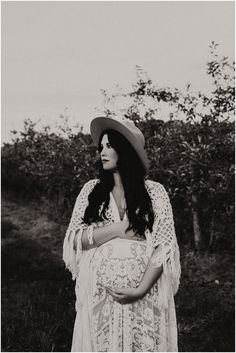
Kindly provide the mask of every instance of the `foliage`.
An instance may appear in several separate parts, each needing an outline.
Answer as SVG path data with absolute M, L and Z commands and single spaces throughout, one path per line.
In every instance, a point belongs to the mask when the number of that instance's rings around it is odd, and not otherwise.
M 115 94 L 111 96 L 104 90 L 104 114 L 112 117 L 119 113 L 134 121 L 145 133 L 146 146 L 150 162 L 149 178 L 163 183 L 170 195 L 174 210 L 178 238 L 181 243 L 188 243 L 197 249 L 220 250 L 224 247 L 233 251 L 234 245 L 234 125 L 232 117 L 234 112 L 234 67 L 226 57 L 220 58 L 216 51 L 218 45 L 213 42 L 210 47 L 212 58 L 207 64 L 207 74 L 213 78 L 213 92 L 208 96 L 200 92 L 192 92 L 189 84 L 184 93 L 177 89 L 156 87 L 144 71 L 137 66 L 137 80 L 131 92 Z M 22 192 L 54 201 L 59 216 L 63 215 L 68 220 L 76 197 L 83 184 L 88 180 L 96 177 L 95 167 L 97 155 L 90 136 L 80 131 L 76 134 L 68 125 L 68 116 L 62 116 L 61 133 L 53 133 L 48 126 L 38 132 L 37 126 L 29 120 L 25 121 L 24 131 L 14 138 L 12 143 L 4 144 L 2 151 L 2 187 Z M 115 104 L 120 98 L 127 101 L 125 105 Z
M 177 223 L 177 230 L 180 238 L 185 238 L 185 234 L 193 233 L 191 241 L 195 248 L 209 248 L 213 250 L 219 249 L 223 246 L 231 246 L 233 251 L 234 239 L 234 150 L 234 122 L 233 124 L 235 90 L 234 85 L 234 62 L 231 66 L 227 57 L 220 58 L 217 52 L 217 45 L 213 41 L 210 46 L 212 60 L 207 63 L 207 74 L 213 78 L 213 90 L 211 95 L 207 96 L 200 92 L 191 92 L 189 83 L 185 93 L 175 89 L 154 87 L 152 81 L 143 70 L 137 66 L 137 82 L 133 87 L 132 91 L 121 95 L 129 100 L 129 105 L 122 113 L 140 127 L 144 133 L 147 141 L 146 146 L 150 162 L 150 177 L 164 184 L 172 197 Z M 106 113 L 110 116 L 114 116 L 119 113 L 113 109 L 119 94 L 110 96 L 105 92 Z M 161 115 L 162 109 L 167 117 L 163 120 L 155 118 Z M 184 219 L 192 220 L 192 228 L 185 224 Z
M 72 207 L 73 202 L 84 182 L 90 178 L 94 172 L 94 160 L 96 153 L 95 147 L 91 145 L 91 137 L 81 132 L 74 136 L 70 131 L 66 138 L 51 132 L 48 127 L 41 131 L 36 131 L 35 124 L 28 120 L 25 121 L 24 131 L 20 133 L 21 137 L 17 137 L 12 144 L 4 144 L 2 151 L 2 183 L 5 188 L 12 189 L 16 191 L 24 191 L 38 196 L 43 195 L 54 201 L 57 206 L 61 209 L 67 210 Z

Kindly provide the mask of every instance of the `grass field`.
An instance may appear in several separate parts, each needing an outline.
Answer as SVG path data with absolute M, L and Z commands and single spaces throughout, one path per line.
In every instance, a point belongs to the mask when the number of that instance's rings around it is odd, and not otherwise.
M 49 219 L 48 215 L 42 204 L 30 201 L 16 199 L 12 196 L 3 193 L 2 198 L 2 351 L 43 351 L 70 351 L 73 326 L 75 315 L 74 304 L 75 300 L 74 285 L 68 272 L 64 270 L 64 265 L 61 259 L 62 255 L 62 245 L 65 231 L 65 227 Z M 231 352 L 235 351 L 234 340 L 234 259 L 226 253 L 218 254 L 205 254 L 197 255 L 183 247 L 181 251 L 182 274 L 180 289 L 176 297 L 176 303 L 179 338 L 179 351 L 188 352 L 216 352 Z

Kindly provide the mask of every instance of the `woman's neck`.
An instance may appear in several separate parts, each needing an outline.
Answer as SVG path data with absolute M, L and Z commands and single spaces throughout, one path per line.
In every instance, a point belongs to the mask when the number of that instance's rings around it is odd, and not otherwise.
M 122 189 L 123 191 L 123 185 L 120 174 L 118 171 L 114 171 L 113 173 L 114 183 L 114 188 L 118 189 Z

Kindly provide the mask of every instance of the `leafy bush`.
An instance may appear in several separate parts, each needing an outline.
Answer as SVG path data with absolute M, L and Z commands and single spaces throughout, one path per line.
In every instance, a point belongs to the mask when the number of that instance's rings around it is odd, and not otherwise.
M 233 252 L 234 246 L 234 125 L 231 118 L 234 108 L 234 100 L 233 69 L 226 58 L 220 59 L 215 53 L 216 44 L 212 43 L 211 48 L 213 59 L 207 65 L 207 72 L 214 80 L 214 90 L 209 98 L 200 92 L 192 94 L 189 89 L 184 93 L 176 89 L 154 87 L 151 80 L 142 78 L 142 69 L 138 71 L 138 80 L 132 91 L 122 96 L 133 99 L 130 106 L 121 112 L 125 116 L 141 128 L 146 138 L 146 147 L 150 162 L 149 177 L 164 184 L 170 195 L 174 210 L 178 238 L 181 243 L 189 243 L 197 250 L 206 249 L 214 251 L 220 251 L 225 248 Z M 19 192 L 25 192 L 36 197 L 43 197 L 53 202 L 53 211 L 55 215 L 59 212 L 67 222 L 76 197 L 85 181 L 96 177 L 96 165 L 97 153 L 90 136 L 80 131 L 77 135 L 69 128 L 63 129 L 63 135 L 54 133 L 48 128 L 38 132 L 31 120 L 26 120 L 23 132 L 10 143 L 4 145 L 2 149 L 2 187 Z M 160 102 L 173 110 L 168 121 L 156 120 Z M 115 114 L 107 104 L 119 97 L 114 95 L 110 98 L 104 90 L 105 104 L 105 112 L 109 117 Z M 182 114 L 184 119 L 172 119 Z M 230 73 L 225 73 L 226 68 L 231 69 Z M 140 106 L 144 114 L 140 115 Z

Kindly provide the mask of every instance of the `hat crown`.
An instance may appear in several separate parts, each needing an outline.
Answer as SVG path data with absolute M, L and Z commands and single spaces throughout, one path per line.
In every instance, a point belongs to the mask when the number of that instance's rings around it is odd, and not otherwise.
M 123 124 L 126 128 L 130 130 L 130 131 L 139 141 L 144 148 L 145 143 L 145 139 L 143 134 L 140 129 L 135 126 L 134 122 L 125 118 L 117 118 L 113 120 L 116 120 Z

